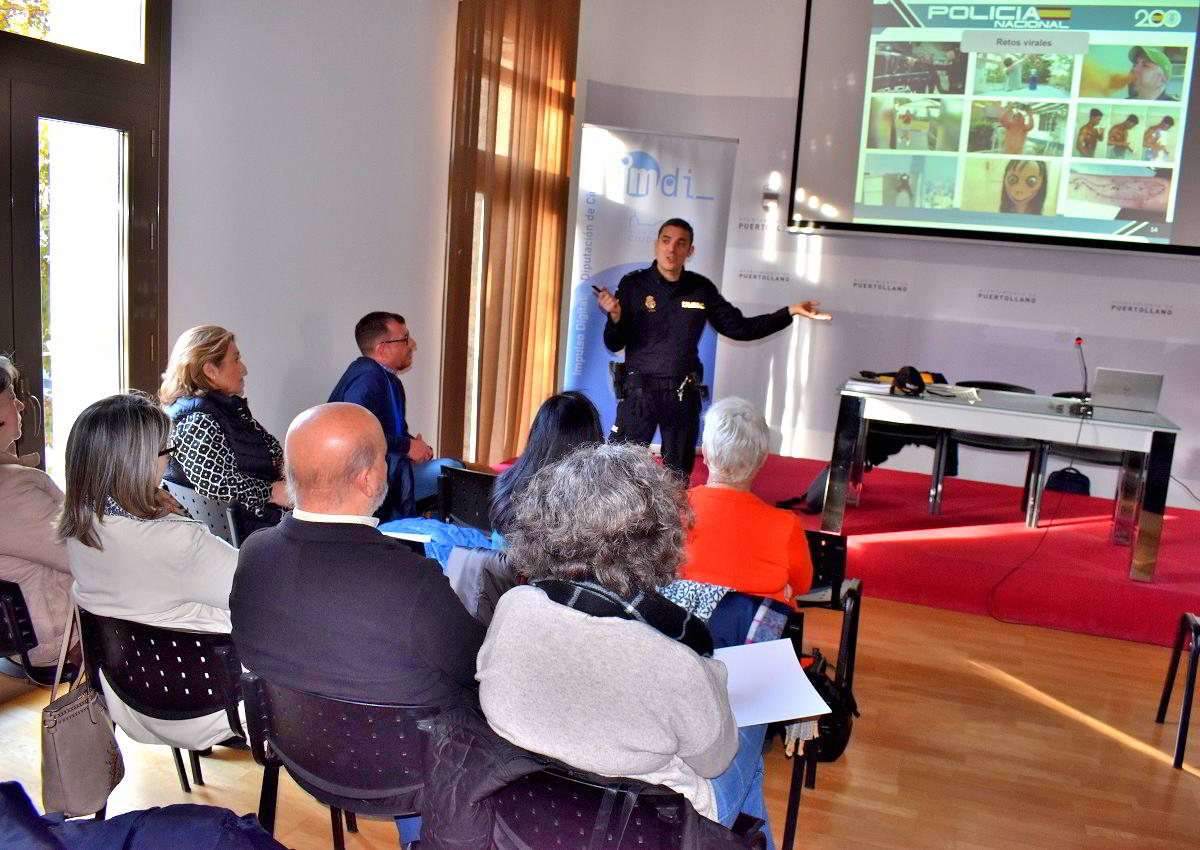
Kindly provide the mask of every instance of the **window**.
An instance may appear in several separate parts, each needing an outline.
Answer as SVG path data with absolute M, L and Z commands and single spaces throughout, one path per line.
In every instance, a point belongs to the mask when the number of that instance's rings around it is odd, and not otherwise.
M 145 0 L 0 0 L 0 30 L 137 63 L 145 63 Z

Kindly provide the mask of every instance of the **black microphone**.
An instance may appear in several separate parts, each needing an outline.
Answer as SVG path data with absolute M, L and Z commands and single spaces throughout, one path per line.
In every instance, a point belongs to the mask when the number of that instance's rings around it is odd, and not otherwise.
M 1083 347 L 1083 339 L 1080 335 L 1075 338 L 1075 343 L 1080 357 L 1083 380 L 1083 401 L 1087 402 L 1089 398 L 1088 389 L 1088 373 L 1084 356 Z

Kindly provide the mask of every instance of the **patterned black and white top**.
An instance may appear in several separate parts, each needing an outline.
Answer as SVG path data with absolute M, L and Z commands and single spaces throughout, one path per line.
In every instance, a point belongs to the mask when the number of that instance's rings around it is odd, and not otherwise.
M 236 458 L 216 418 L 207 413 L 193 412 L 179 419 L 174 425 L 175 461 L 180 465 L 197 492 L 206 497 L 223 502 L 237 502 L 253 510 L 261 509 L 269 503 L 272 482 L 249 476 L 239 470 Z M 264 440 L 278 470 L 282 470 L 283 454 L 281 444 L 252 417 L 251 424 Z

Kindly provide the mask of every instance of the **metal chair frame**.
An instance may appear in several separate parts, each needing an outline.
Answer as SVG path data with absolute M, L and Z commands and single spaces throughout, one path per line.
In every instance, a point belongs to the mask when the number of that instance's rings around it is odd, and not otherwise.
M 538 811 L 552 811 L 556 826 L 570 819 L 570 808 L 574 807 L 582 817 L 579 822 L 563 827 L 581 829 L 577 845 L 580 850 L 598 850 L 633 846 L 658 848 L 662 850 L 677 847 L 683 836 L 683 818 L 680 810 L 690 804 L 681 794 L 671 789 L 630 779 L 587 778 L 557 767 L 547 767 L 517 779 L 492 795 L 497 829 L 520 842 L 532 840 L 530 834 L 521 832 L 523 813 L 517 807 L 535 805 Z M 746 841 L 747 850 L 760 850 L 765 847 L 764 824 L 761 819 L 741 814 L 731 831 Z M 545 824 L 539 822 L 529 828 L 545 836 Z
M 1181 616 L 1155 721 L 1158 725 L 1164 723 L 1181 655 L 1186 641 L 1190 636 L 1188 669 L 1176 738 L 1173 766 L 1177 769 L 1182 768 L 1197 674 L 1198 661 L 1200 661 L 1200 616 L 1192 613 L 1185 613 Z
M 52 686 L 57 665 L 41 666 L 33 665 L 28 654 L 39 643 L 25 599 L 19 585 L 14 582 L 0 580 L 0 673 L 18 679 L 27 679 L 38 686 L 47 687 Z M 73 682 L 79 672 L 74 665 L 67 661 L 63 679 L 67 682 Z M 19 656 L 20 663 L 11 661 L 9 656 Z
M 238 549 L 244 536 L 233 502 L 221 502 L 204 496 L 193 488 L 173 482 L 164 480 L 163 484 L 174 498 L 180 503 L 192 518 L 205 524 L 213 534 Z
M 190 719 L 225 710 L 232 732 L 245 737 L 238 714 L 240 662 L 230 636 L 218 633 L 204 633 L 167 629 L 95 614 L 80 608 L 80 619 L 90 686 L 99 691 L 102 671 L 109 686 L 122 702 L 140 714 L 163 720 Z M 170 746 L 181 788 L 186 794 L 191 791 L 179 747 Z M 200 762 L 201 751 L 188 750 L 193 782 L 199 786 L 205 785 Z
M 424 781 L 424 746 L 417 748 L 420 763 L 403 762 L 414 757 L 399 742 L 405 735 L 370 735 L 380 746 L 391 746 L 392 752 L 377 765 L 347 764 L 345 753 L 333 751 L 336 743 L 359 734 L 359 725 L 378 729 L 389 722 L 409 727 L 410 732 L 418 731 L 420 722 L 439 713 L 437 707 L 362 702 L 327 697 L 271 683 L 248 671 L 241 675 L 241 690 L 245 703 L 250 745 L 254 760 L 264 767 L 258 814 L 260 822 L 269 833 L 274 834 L 279 769 L 282 765 L 305 791 L 330 808 L 331 830 L 335 850 L 344 850 L 343 814 L 347 831 L 357 833 L 356 813 L 382 814 L 370 801 L 403 797 L 412 804 L 386 813 L 393 818 L 420 814 L 414 805 Z M 325 724 L 327 737 L 320 755 L 298 739 L 298 727 L 313 718 Z M 320 773 L 331 765 L 346 776 L 335 778 Z M 402 786 L 381 785 L 388 780 L 409 780 Z M 383 770 L 399 771 L 399 776 L 378 777 Z M 353 811 L 348 807 L 350 802 L 363 804 Z M 285 721 L 289 728 L 281 733 L 280 720 Z M 421 775 L 421 781 L 412 782 L 413 775 Z
M 842 612 L 842 625 L 834 681 L 852 693 L 857 650 L 862 584 L 860 579 L 846 580 L 847 539 L 845 535 L 809 530 L 806 535 L 813 567 L 813 591 L 795 600 L 799 609 L 826 609 Z M 817 749 L 815 741 L 806 741 L 802 752 L 793 757 L 784 833 L 781 850 L 792 850 L 797 829 L 799 803 L 803 786 L 814 790 L 817 764 Z M 791 639 L 798 658 L 803 657 L 804 612 L 800 610 L 790 615 L 782 636 Z
M 492 529 L 489 514 L 491 493 L 497 475 L 464 468 L 443 467 L 438 478 L 438 515 L 441 521 L 472 527 L 490 533 Z

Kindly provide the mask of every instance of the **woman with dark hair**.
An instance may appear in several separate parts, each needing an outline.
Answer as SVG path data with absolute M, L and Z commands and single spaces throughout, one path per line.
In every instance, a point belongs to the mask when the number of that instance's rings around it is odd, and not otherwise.
M 69 604 L 70 575 L 65 549 L 55 534 L 55 525 L 63 500 L 63 494 L 47 474 L 28 465 L 28 460 L 17 456 L 15 445 L 22 435 L 21 413 L 25 406 L 17 391 L 19 372 L 7 357 L 0 356 L 0 579 L 17 583 L 28 608 L 38 643 L 29 653 L 31 663 L 36 666 L 51 666 L 56 663 Z
M 230 632 L 229 597 L 238 551 L 209 532 L 205 525 L 170 512 L 159 486 L 168 457 L 176 448 L 169 444 L 170 420 L 148 395 L 123 393 L 97 401 L 84 410 L 71 428 L 66 451 L 67 488 L 59 535 L 66 543 L 75 601 L 91 613 L 172 629 L 224 633 Z M 189 749 L 202 749 L 233 737 L 224 710 L 189 720 L 163 721 L 141 715 L 119 701 L 104 680 L 101 682 L 111 717 L 131 738 L 146 743 L 162 743 Z
M 515 463 L 499 475 L 494 485 L 491 500 L 490 516 L 492 527 L 503 536 L 511 525 L 513 518 L 513 500 L 531 477 L 540 469 L 559 460 L 583 444 L 604 442 L 604 436 L 598 412 L 589 399 L 578 391 L 569 391 L 550 396 L 540 407 L 531 426 L 525 449 Z
M 593 773 L 665 785 L 685 795 L 700 814 L 730 827 L 741 811 L 767 819 L 762 793 L 762 726 L 738 730 L 730 709 L 725 664 L 713 658 L 712 639 L 703 623 L 663 597 L 657 589 L 676 580 L 691 514 L 682 483 L 671 470 L 656 463 L 643 445 L 618 443 L 585 446 L 535 474 L 517 494 L 509 534 L 510 560 L 531 583 L 511 589 L 500 598 L 477 661 L 481 706 L 491 728 L 509 742 Z
M 253 418 L 244 396 L 247 371 L 232 332 L 218 326 L 206 325 L 187 329 L 174 345 L 159 391 L 159 398 L 172 422 L 177 450 L 168 464 L 165 480 L 192 488 L 205 497 L 234 504 L 243 534 L 277 524 L 290 502 L 282 470 L 282 450 L 278 440 Z
M 1039 160 L 1029 160 L 1013 159 L 1008 162 L 1004 171 L 999 211 L 1005 213 L 1013 213 L 1041 215 L 1047 194 L 1048 172 L 1046 162 Z

